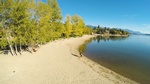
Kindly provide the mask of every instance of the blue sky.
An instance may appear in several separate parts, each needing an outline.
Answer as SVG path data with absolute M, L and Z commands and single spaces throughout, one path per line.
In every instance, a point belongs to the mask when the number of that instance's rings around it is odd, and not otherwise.
M 150 0 L 57 0 L 63 16 L 63 21 L 64 21 L 67 14 L 68 14 L 72 15 L 77 14 L 82 17 L 86 25 L 92 25 L 97 26 L 97 25 L 109 27 L 115 27 L 125 29 L 129 29 L 142 32 L 145 33 L 149 33 L 150 35 Z

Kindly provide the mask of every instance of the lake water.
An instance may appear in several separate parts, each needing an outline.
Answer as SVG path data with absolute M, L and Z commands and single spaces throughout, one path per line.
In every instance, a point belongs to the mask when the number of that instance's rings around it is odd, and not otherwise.
M 87 41 L 81 46 L 80 47 L 81 52 L 83 52 L 85 56 L 86 56 L 92 60 L 122 75 L 135 81 L 140 83 L 141 84 L 150 84 L 150 36 L 142 35 L 132 35 L 128 37 L 112 37 L 114 36 L 108 37 L 96 37 L 91 39 Z

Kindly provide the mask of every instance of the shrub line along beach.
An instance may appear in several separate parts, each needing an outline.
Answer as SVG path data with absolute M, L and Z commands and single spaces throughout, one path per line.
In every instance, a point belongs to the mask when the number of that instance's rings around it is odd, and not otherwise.
M 0 74 L 0 84 L 135 84 L 137 83 L 116 73 L 102 66 L 97 64 L 94 62 L 83 56 L 81 57 L 79 56 L 78 47 L 79 46 L 84 43 L 84 41 L 89 39 L 95 35 L 85 35 L 81 37 L 80 37 L 64 39 L 54 41 L 46 44 L 42 46 L 41 47 L 37 52 L 30 54 L 32 53 L 25 52 L 24 51 L 22 55 L 12 56 L 11 56 L 10 52 L 8 55 L 4 55 L 0 54 L 0 67 L 1 65 Z

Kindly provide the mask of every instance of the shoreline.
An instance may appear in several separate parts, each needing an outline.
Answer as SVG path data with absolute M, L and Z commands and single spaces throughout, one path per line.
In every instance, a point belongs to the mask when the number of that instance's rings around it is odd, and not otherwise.
M 102 76 L 107 78 L 112 81 L 116 84 L 116 83 L 121 84 L 138 84 L 138 83 L 134 81 L 119 74 L 101 65 L 93 61 L 82 54 L 82 57 L 80 57 L 78 49 L 80 45 L 82 45 L 85 41 L 90 39 L 91 38 L 98 36 L 105 36 L 103 37 L 108 36 L 129 36 L 127 35 L 103 35 L 96 34 L 92 35 L 89 35 L 89 38 L 88 39 L 84 39 L 83 42 L 82 42 L 77 45 L 76 46 L 74 49 L 76 51 L 73 51 L 79 54 L 75 56 L 78 56 L 80 58 L 78 59 L 82 61 L 81 62 L 85 63 L 86 65 L 93 69 L 93 71 L 97 72 L 97 73 L 102 75 Z
M 112 36 L 116 36 L 121 37 L 119 36 L 123 37 L 130 36 L 130 34 L 126 35 L 114 34 L 96 34 L 103 37 Z
M 25 52 L 21 53 L 23 54 L 19 56 L 4 55 L 0 55 L 0 67 L 1 65 L 0 74 L 0 84 L 102 84 L 117 84 L 115 83 L 122 84 L 137 84 L 137 83 L 129 79 L 117 74 L 114 72 L 100 65 L 85 57 L 86 56 L 79 57 L 78 47 L 84 43 L 84 42 L 92 37 L 95 37 L 95 35 L 84 35 L 86 36 L 74 38 L 62 39 L 54 41 L 42 46 L 41 47 L 38 51 L 32 54 Z
M 90 67 L 96 72 L 99 74 L 100 74 L 105 77 L 112 81 L 116 84 L 116 83 L 123 84 L 123 83 L 126 84 L 139 84 L 134 81 L 119 74 L 101 65 L 95 62 L 83 55 L 80 59 L 80 60 Z M 90 37 L 89 39 L 93 37 L 100 36 L 105 36 L 103 37 L 108 36 L 129 36 L 127 35 L 109 35 L 111 34 L 107 35 L 101 35 L 97 34 L 95 35 Z M 78 47 L 83 44 L 83 43 L 78 46 Z M 85 39 L 84 43 L 86 41 Z
M 113 71 L 112 70 L 105 67 L 93 61 L 85 56 L 84 55 L 82 59 L 81 57 L 81 61 L 83 62 L 90 67 L 96 72 L 99 74 L 103 75 L 102 76 L 107 78 L 112 81 L 116 84 L 139 84 L 134 81 L 119 74 Z

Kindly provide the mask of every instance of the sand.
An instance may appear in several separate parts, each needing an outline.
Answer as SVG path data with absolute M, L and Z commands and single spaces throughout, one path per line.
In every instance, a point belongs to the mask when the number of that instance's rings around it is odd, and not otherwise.
M 110 70 L 100 65 L 99 65 L 85 57 L 77 57 L 79 56 L 79 52 L 77 50 L 78 46 L 84 43 L 85 39 L 86 40 L 94 36 L 88 35 L 86 35 L 82 37 L 63 39 L 51 42 L 45 45 L 42 45 L 38 51 L 34 53 L 23 52 L 23 54 L 21 55 L 16 56 L 6 55 L 0 55 L 0 84 L 136 84 L 136 82 L 121 76 Z

